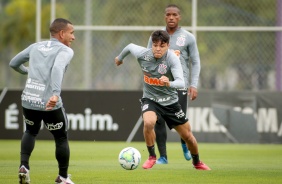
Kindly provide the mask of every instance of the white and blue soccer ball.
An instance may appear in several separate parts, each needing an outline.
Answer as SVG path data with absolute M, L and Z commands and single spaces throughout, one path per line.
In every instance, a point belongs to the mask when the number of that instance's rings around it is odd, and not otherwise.
M 141 159 L 141 155 L 139 151 L 135 148 L 131 147 L 127 147 L 123 149 L 122 149 L 120 153 L 119 152 L 118 160 L 122 168 L 126 169 L 127 170 L 133 170 L 137 168 L 140 163 Z

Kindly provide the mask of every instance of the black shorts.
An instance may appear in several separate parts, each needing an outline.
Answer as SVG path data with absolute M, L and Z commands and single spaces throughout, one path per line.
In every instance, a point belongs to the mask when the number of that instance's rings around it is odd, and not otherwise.
M 187 88 L 183 89 L 179 89 L 177 90 L 178 94 L 179 101 L 178 99 L 178 101 L 181 106 L 183 111 L 186 113 L 187 113 L 188 96 L 188 93 Z
M 152 111 L 156 113 L 158 117 L 158 119 L 161 118 L 163 118 L 170 129 L 174 128 L 174 127 L 179 125 L 184 124 L 188 121 L 188 119 L 182 109 L 179 103 L 177 102 L 173 104 L 167 106 L 163 106 L 151 100 L 146 98 L 142 98 L 141 101 L 141 106 L 142 114 L 148 111 Z
M 55 110 L 49 111 L 41 111 L 23 108 L 23 114 L 24 122 L 26 126 L 26 132 L 28 132 L 33 135 L 37 135 L 38 134 L 41 127 L 41 122 L 43 121 L 45 125 L 46 129 L 48 129 L 56 138 L 65 137 L 67 136 L 67 132 L 68 122 L 64 108 L 60 108 Z

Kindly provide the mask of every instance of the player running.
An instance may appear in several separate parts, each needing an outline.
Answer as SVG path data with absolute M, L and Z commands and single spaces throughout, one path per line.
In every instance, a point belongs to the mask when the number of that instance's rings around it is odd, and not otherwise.
M 154 127 L 159 118 L 163 118 L 170 129 L 174 128 L 178 132 L 180 136 L 186 143 L 193 156 L 193 164 L 196 169 L 203 170 L 211 170 L 208 166 L 201 162 L 199 158 L 198 147 L 197 142 L 191 131 L 191 128 L 187 118 L 178 101 L 177 89 L 185 88 L 184 87 L 183 71 L 179 59 L 172 50 L 169 50 L 169 42 L 170 38 L 167 32 L 163 30 L 158 30 L 153 32 L 151 36 L 152 42 L 152 48 L 145 48 L 134 44 L 130 44 L 125 47 L 119 55 L 114 59 L 117 66 L 121 65 L 123 63 L 123 59 L 130 53 L 137 58 L 137 60 L 143 72 L 143 96 L 141 100 L 142 116 L 144 123 L 143 132 L 147 148 L 149 153 L 149 159 L 141 166 L 145 169 L 151 169 L 156 162 L 156 157 L 154 144 L 156 136 L 155 134 Z
M 184 79 L 185 83 L 185 87 L 177 90 L 180 104 L 182 109 L 185 113 L 187 112 L 188 96 L 189 95 L 191 100 L 195 100 L 197 97 L 197 87 L 200 71 L 200 59 L 196 41 L 194 35 L 182 28 L 178 24 L 181 19 L 180 10 L 178 6 L 174 4 L 169 4 L 165 9 L 165 15 L 166 27 L 164 30 L 168 32 L 170 36 L 170 44 L 169 48 L 174 50 L 174 51 L 178 56 L 180 60 L 182 66 Z M 166 145 L 167 134 L 166 129 L 165 123 L 163 119 L 159 119 L 155 127 L 156 137 L 157 146 L 160 153 L 160 157 L 157 161 L 157 164 L 168 164 Z M 185 141 L 181 139 L 181 144 L 184 156 L 186 160 L 191 160 L 191 155 L 185 143 Z M 148 48 L 152 47 L 151 37 L 148 42 Z M 191 82 L 189 81 L 190 75 L 189 69 L 191 60 Z

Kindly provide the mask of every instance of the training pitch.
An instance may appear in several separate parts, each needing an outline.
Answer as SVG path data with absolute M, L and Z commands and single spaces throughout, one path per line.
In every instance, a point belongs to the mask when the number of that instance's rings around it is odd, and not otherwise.
M 175 183 L 180 184 L 185 183 L 208 184 L 212 183 L 217 184 L 236 183 L 261 184 L 282 183 L 282 146 L 277 144 L 213 144 L 199 143 L 200 156 L 201 160 L 213 170 L 209 171 L 203 171 L 195 170 L 192 166 L 191 161 L 186 161 L 183 156 L 180 144 L 179 142 L 167 143 L 169 165 L 155 165 L 151 170 L 143 170 L 142 165 L 148 157 L 146 147 L 144 142 L 134 142 L 130 143 L 120 142 L 70 141 L 71 156 L 70 163 L 69 172 L 72 176 L 72 180 L 77 184 L 88 184 L 141 183 L 146 184 L 153 183 L 168 184 Z M 31 184 L 48 184 L 53 183 L 58 173 L 57 163 L 54 157 L 54 151 L 55 147 L 53 141 L 47 141 L 37 140 L 30 162 L 31 169 L 30 174 L 31 180 Z M 18 183 L 18 172 L 20 149 L 20 140 L 0 140 L 1 151 L 0 152 L 0 184 L 13 184 Z M 138 149 L 142 156 L 141 163 L 136 170 L 126 170 L 121 167 L 118 162 L 118 155 L 121 150 L 129 145 Z

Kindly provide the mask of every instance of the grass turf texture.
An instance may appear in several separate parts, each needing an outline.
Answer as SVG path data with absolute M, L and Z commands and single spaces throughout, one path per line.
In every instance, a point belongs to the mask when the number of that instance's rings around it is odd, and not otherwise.
M 199 143 L 200 157 L 212 170 L 210 171 L 201 171 L 193 169 L 191 162 L 184 159 L 181 148 L 180 143 L 167 143 L 169 164 L 165 165 L 155 165 L 151 170 L 143 170 L 142 165 L 148 157 L 146 147 L 144 142 L 134 142 L 130 143 L 118 142 L 101 142 L 79 141 L 70 141 L 71 157 L 69 171 L 72 175 L 72 180 L 78 184 L 98 184 L 129 183 L 142 183 L 146 184 L 151 183 L 169 184 L 174 183 L 180 184 L 185 183 L 210 183 L 222 184 L 231 183 L 246 183 L 250 184 L 265 183 L 269 184 L 274 183 L 282 183 L 282 146 L 273 144 L 209 144 Z M 30 174 L 31 178 L 31 184 L 49 184 L 54 182 L 58 172 L 57 163 L 54 157 L 54 141 L 47 141 L 37 140 L 30 162 L 31 170 Z M 18 173 L 20 145 L 20 140 L 0 140 L 1 151 L 0 152 L 0 184 L 13 184 L 18 183 L 17 173 Z M 138 149 L 142 156 L 141 163 L 136 170 L 126 170 L 121 167 L 118 162 L 118 155 L 121 150 L 129 145 Z

